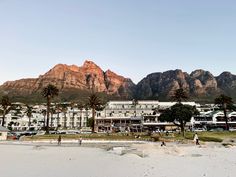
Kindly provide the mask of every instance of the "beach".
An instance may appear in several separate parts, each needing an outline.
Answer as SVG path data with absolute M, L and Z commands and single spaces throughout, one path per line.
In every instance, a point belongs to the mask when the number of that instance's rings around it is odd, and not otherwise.
M 207 144 L 202 146 L 188 145 L 169 144 L 165 147 L 161 147 L 159 143 L 124 143 L 117 144 L 105 143 L 101 146 L 96 146 L 97 143 L 88 145 L 84 144 L 81 146 L 75 143 L 58 146 L 50 143 L 11 143 L 5 142 L 0 144 L 1 161 L 0 162 L 1 177 L 53 177 L 114 177 L 198 177 L 202 176 L 213 177 L 234 177 L 236 172 L 236 160 L 235 156 L 236 152 L 236 147 L 226 148 L 217 144 Z

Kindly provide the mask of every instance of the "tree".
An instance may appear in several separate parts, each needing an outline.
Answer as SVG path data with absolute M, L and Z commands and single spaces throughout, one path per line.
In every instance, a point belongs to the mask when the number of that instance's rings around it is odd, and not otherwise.
M 73 102 L 70 103 L 70 108 L 72 111 L 72 119 L 71 120 L 72 124 L 71 125 L 74 130 L 75 127 L 74 123 L 75 119 L 75 116 L 76 114 L 74 110 L 75 106 L 75 103 Z
M 94 122 L 95 122 L 93 118 L 88 118 L 87 123 L 87 127 L 91 127 L 93 132 L 94 129 Z
M 11 103 L 8 96 L 6 95 L 2 97 L 1 101 L 2 115 L 3 113 L 2 120 L 2 126 L 6 125 L 5 124 L 5 118 L 6 114 L 8 114 L 11 109 Z
M 82 124 L 82 116 L 83 110 L 85 107 L 85 105 L 81 102 L 80 101 L 77 105 L 77 106 L 80 111 L 80 122 L 79 127 L 81 130 Z
M 217 104 L 224 113 L 224 117 L 226 126 L 226 130 L 229 130 L 229 127 L 227 113 L 227 109 L 235 109 L 233 103 L 232 98 L 225 95 L 221 94 L 219 97 L 215 98 L 215 104 Z
M 186 123 L 190 121 L 193 115 L 199 114 L 195 106 L 186 105 L 180 104 L 182 103 L 178 103 L 172 106 L 172 107 L 167 109 L 160 115 L 159 120 L 163 122 L 163 121 L 172 122 L 177 126 L 181 128 L 181 133 L 182 131 L 183 136 L 185 136 L 185 127 Z
M 92 128 L 93 133 L 95 130 L 96 125 L 95 116 L 96 111 L 101 110 L 103 106 L 103 104 L 100 98 L 97 94 L 93 92 L 88 98 L 88 108 L 89 106 L 92 110 L 92 119 L 93 123 L 89 125 L 93 125 Z
M 45 109 L 40 112 L 43 114 L 44 117 L 43 126 L 44 130 L 46 126 L 45 122 L 46 124 L 46 118 L 45 120 L 47 113 L 47 111 Z
M 61 104 L 61 110 L 64 114 L 64 123 L 63 128 L 66 129 L 67 127 L 67 118 L 66 114 L 68 110 L 68 105 L 66 104 Z
M 135 118 L 137 114 L 136 113 L 138 102 L 138 100 L 134 99 L 132 101 L 132 105 L 134 108 L 134 116 Z
M 54 119 L 53 115 L 57 112 L 56 111 L 54 106 L 50 108 L 50 112 L 51 116 L 50 126 L 53 127 L 53 117 Z
M 181 103 L 183 101 L 189 100 L 187 99 L 189 98 L 187 94 L 182 87 L 176 90 L 175 91 L 173 95 L 171 97 L 172 100 L 178 102 L 176 103 Z
M 49 121 L 50 107 L 52 99 L 56 96 L 58 96 L 59 92 L 58 88 L 55 86 L 51 84 L 49 84 L 49 85 L 43 88 L 42 93 L 42 95 L 45 99 L 46 97 L 47 103 L 47 112 L 46 127 L 46 133 L 49 133 Z
M 60 125 L 59 124 L 60 120 L 60 116 L 61 110 L 62 112 L 61 105 L 58 103 L 57 103 L 55 108 L 57 116 L 57 129 L 58 129 Z
M 31 121 L 31 119 L 33 111 L 32 108 L 33 110 L 32 106 L 26 105 L 27 107 L 25 113 L 27 116 L 29 120 L 28 125 L 28 129 L 30 129 Z

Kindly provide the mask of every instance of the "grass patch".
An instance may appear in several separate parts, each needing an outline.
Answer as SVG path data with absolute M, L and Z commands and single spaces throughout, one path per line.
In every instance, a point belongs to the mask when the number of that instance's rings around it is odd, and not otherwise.
M 72 140 L 82 138 L 85 140 L 118 140 L 122 141 L 129 140 L 137 141 L 138 140 L 147 141 L 151 140 L 150 136 L 148 136 L 142 133 L 140 134 L 141 133 L 125 134 L 118 133 L 110 134 L 102 134 L 97 133 L 93 134 L 85 134 L 67 135 L 61 134 L 62 139 L 67 140 Z M 57 140 L 57 139 L 59 135 L 55 134 L 51 135 L 37 135 L 29 137 L 25 137 L 22 139 L 28 141 L 37 140 Z M 137 137 L 138 134 L 139 136 L 139 138 L 135 138 Z
M 69 140 L 78 139 L 81 137 L 86 140 L 114 140 L 127 141 L 125 140 L 132 141 L 159 141 L 163 140 L 168 141 L 182 141 L 184 142 L 189 140 L 193 140 L 194 132 L 186 132 L 185 137 L 185 138 L 181 135 L 183 134 L 175 133 L 170 133 L 167 137 L 165 133 L 159 134 L 154 134 L 150 135 L 146 133 L 128 133 L 130 134 L 122 133 L 102 134 L 98 133 L 90 134 L 86 134 L 66 135 L 61 135 L 63 140 Z M 236 139 L 236 132 L 230 132 L 225 131 L 221 132 L 198 132 L 198 136 L 200 141 L 213 142 L 221 142 L 225 139 Z M 27 141 L 39 140 L 57 140 L 57 139 L 59 135 L 41 135 L 39 136 L 25 137 L 22 139 Z M 137 138 L 137 135 L 139 135 L 139 138 Z
M 236 132 L 232 132 L 225 131 L 221 132 L 198 132 L 198 136 L 200 141 L 211 142 L 221 142 L 225 139 L 230 139 L 228 138 L 236 139 Z M 164 133 L 161 137 L 167 140 L 174 141 L 178 141 L 193 140 L 193 139 L 195 132 L 186 132 L 185 135 L 185 137 L 181 136 L 183 135 L 179 133 L 173 133 L 168 136 L 167 137 Z
M 200 139 L 199 137 L 200 141 L 211 142 L 222 142 L 223 140 L 223 139 L 215 137 L 200 137 Z

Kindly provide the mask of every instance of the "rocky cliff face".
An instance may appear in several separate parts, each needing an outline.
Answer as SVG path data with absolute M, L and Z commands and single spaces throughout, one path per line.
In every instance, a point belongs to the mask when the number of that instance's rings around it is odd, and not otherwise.
M 182 87 L 186 90 L 191 97 L 200 99 L 204 97 L 205 100 L 209 98 L 214 98 L 220 93 L 224 93 L 236 99 L 236 76 L 228 72 L 224 72 L 215 78 L 209 71 L 200 70 L 196 70 L 189 74 L 180 70 L 170 70 L 162 73 L 160 72 L 150 74 L 135 85 L 132 81 L 109 70 L 105 72 L 98 66 L 91 61 L 85 61 L 82 66 L 59 64 L 57 65 L 46 73 L 34 79 L 23 79 L 15 81 L 9 81 L 0 86 L 0 90 L 17 95 L 28 95 L 41 92 L 42 88 L 46 86 L 50 83 L 56 85 L 60 91 L 68 94 L 72 93 L 68 90 L 72 89 L 78 90 L 86 91 L 93 90 L 124 99 L 125 98 L 131 98 L 134 96 L 139 99 L 153 99 L 168 100 L 168 97 L 172 95 L 175 90 Z
M 224 72 L 217 77 L 216 78 L 218 85 L 221 90 L 235 89 L 236 87 L 236 75 L 234 75 L 229 72 Z
M 217 77 L 216 78 L 218 85 L 219 89 L 225 93 L 226 94 L 234 98 L 235 100 L 236 98 L 236 75 L 234 75 L 229 72 L 224 72 Z
M 189 95 L 196 96 L 205 96 L 217 93 L 221 90 L 218 88 L 218 84 L 216 79 L 210 72 L 202 70 L 196 70 L 189 74 L 180 70 L 172 70 L 161 73 L 154 73 L 149 75 L 140 82 L 139 83 L 138 82 L 136 95 L 140 97 L 141 99 L 145 98 L 160 97 L 168 97 L 172 95 L 174 90 L 178 89 L 178 88 L 182 87 L 187 91 Z
M 1 87 L 4 91 L 15 91 L 18 93 L 30 94 L 34 92 L 38 92 L 42 90 L 42 88 L 48 85 L 48 84 L 52 84 L 58 87 L 61 91 L 69 89 L 75 89 L 86 90 L 88 91 L 93 89 L 98 92 L 103 92 L 112 95 L 123 97 L 129 97 L 132 93 L 135 86 L 131 80 L 118 75 L 113 72 L 109 70 L 105 72 L 97 65 L 91 61 L 85 61 L 85 63 L 80 67 L 73 65 L 58 64 L 53 68 L 43 75 L 42 75 L 35 79 L 25 79 L 14 81 L 4 83 Z
M 201 95 L 206 95 L 212 93 L 219 91 L 218 90 L 217 82 L 215 78 L 209 71 L 199 70 L 195 70 L 190 74 L 189 85 L 191 89 L 190 90 L 190 94 Z

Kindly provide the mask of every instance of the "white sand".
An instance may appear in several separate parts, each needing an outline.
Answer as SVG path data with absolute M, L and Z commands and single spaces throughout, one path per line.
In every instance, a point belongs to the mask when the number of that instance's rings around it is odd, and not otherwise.
M 8 143 L 6 144 L 0 143 L 0 176 L 3 177 L 199 177 L 203 176 L 210 177 L 236 177 L 236 147 L 229 148 L 209 146 L 205 146 L 201 148 L 190 145 L 186 146 L 178 145 L 170 145 L 167 147 L 160 147 L 160 144 L 154 144 L 150 143 L 144 144 L 137 144 L 127 148 L 117 147 L 108 151 L 104 149 L 83 147 L 73 146 L 75 147 L 55 146 L 15 145 Z M 140 154 L 143 154 L 143 159 Z

